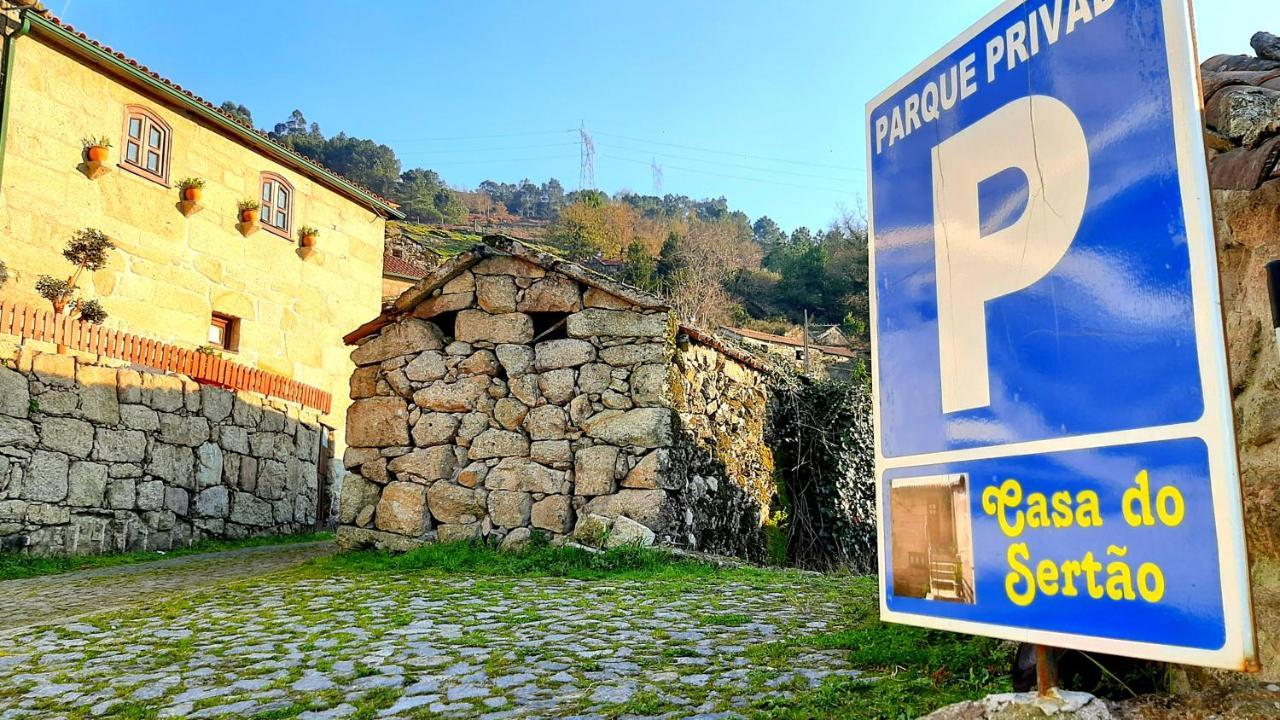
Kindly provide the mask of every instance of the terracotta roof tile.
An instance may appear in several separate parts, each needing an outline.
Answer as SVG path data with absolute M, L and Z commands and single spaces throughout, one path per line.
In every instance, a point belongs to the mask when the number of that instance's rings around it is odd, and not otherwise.
M 212 112 L 217 114 L 256 136 L 257 140 L 271 146 L 303 163 L 303 168 L 308 163 L 316 166 L 356 188 L 385 205 L 394 208 L 394 203 L 351 179 L 325 166 L 321 162 L 302 155 L 278 143 L 265 133 L 181 86 L 151 70 L 123 53 L 103 44 L 56 17 L 48 10 L 38 4 L 27 8 L 23 12 L 36 14 L 61 30 L 116 58 L 169 88 L 178 92 Z
M 423 278 L 430 274 L 433 268 L 424 268 L 404 259 L 390 255 L 383 255 L 383 273 L 418 280 Z

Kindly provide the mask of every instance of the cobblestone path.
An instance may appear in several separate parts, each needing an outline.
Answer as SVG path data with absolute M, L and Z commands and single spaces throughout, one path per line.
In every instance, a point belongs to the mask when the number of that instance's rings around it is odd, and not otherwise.
M 321 542 L 257 547 L 198 555 L 190 555 L 149 562 L 32 578 L 0 582 L 0 634 L 9 629 L 48 622 L 170 596 L 178 593 L 282 570 L 335 550 L 331 542 Z M 0 648 L 6 642 L 0 638 Z
M 731 577 L 679 581 L 512 579 L 454 575 L 322 575 L 304 568 L 146 606 L 84 617 L 75 622 L 25 628 L 0 637 L 0 719 L 48 717 L 163 717 L 372 718 L 483 717 L 737 717 L 756 700 L 815 687 L 829 677 L 858 675 L 840 651 L 806 649 L 789 640 L 835 629 L 848 610 L 848 601 L 819 580 L 796 574 L 777 574 L 761 581 Z

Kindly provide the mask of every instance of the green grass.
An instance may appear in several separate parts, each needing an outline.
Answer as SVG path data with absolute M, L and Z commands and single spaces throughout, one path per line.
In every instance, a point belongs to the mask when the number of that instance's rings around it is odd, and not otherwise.
M 314 533 L 299 535 L 279 535 L 233 540 L 208 540 L 199 542 L 187 547 L 162 552 L 156 551 L 143 551 L 72 557 L 40 557 L 14 553 L 0 553 L 0 580 L 16 579 L 58 574 L 79 570 L 109 567 L 155 561 L 175 557 L 270 545 L 320 541 L 332 539 L 332 533 Z
M 350 552 L 317 559 L 310 563 L 310 569 L 321 574 L 329 573 L 360 574 L 372 572 L 459 573 L 503 577 L 563 577 L 588 580 L 609 578 L 630 579 L 673 579 L 709 578 L 725 574 L 758 574 L 766 571 L 746 569 L 726 570 L 702 561 L 678 556 L 664 551 L 628 546 L 619 547 L 598 554 L 571 547 L 554 547 L 545 542 L 535 542 L 518 552 L 503 552 L 486 545 L 468 542 L 431 544 L 402 554 L 393 554 L 370 550 Z
M 786 641 L 759 650 L 764 656 L 773 651 L 772 661 L 782 663 L 793 653 L 807 648 L 847 650 L 851 665 L 864 671 L 866 677 L 829 680 L 816 689 L 803 691 L 789 700 L 766 698 L 753 705 L 751 716 L 763 719 L 793 719 L 819 717 L 838 717 L 853 720 L 892 720 L 916 718 L 949 704 L 982 697 L 988 694 L 1011 691 L 1009 672 L 1014 645 L 998 640 L 879 622 L 875 595 L 856 607 L 846 630 Z M 864 578 L 859 581 L 874 588 L 874 582 Z

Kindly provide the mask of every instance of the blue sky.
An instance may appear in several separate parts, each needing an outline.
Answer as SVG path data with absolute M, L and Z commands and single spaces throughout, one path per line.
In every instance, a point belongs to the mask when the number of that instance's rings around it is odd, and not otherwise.
M 826 225 L 842 206 L 857 210 L 865 196 L 864 103 L 997 5 L 994 0 L 653 1 L 645 2 L 362 2 L 226 0 L 188 3 L 165 0 L 45 0 L 65 21 L 217 104 L 228 98 L 248 105 L 259 127 L 270 127 L 298 107 L 328 135 L 339 131 L 388 143 L 408 167 L 434 168 L 453 186 L 472 187 L 481 181 L 558 178 L 569 190 L 578 187 L 579 161 L 576 128 L 583 121 L 596 138 L 596 184 L 605 191 L 653 191 L 652 160 L 663 166 L 663 191 L 699 197 L 723 196 L 753 217 L 766 213 L 785 227 Z M 1201 55 L 1247 52 L 1250 34 L 1278 20 L 1273 0 L 1211 0 L 1196 8 Z

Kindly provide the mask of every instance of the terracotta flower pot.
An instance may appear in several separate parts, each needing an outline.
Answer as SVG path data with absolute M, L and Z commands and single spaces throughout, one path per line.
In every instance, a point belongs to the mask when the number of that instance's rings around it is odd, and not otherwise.
M 202 192 L 202 188 L 196 187 L 187 187 L 183 189 L 183 196 L 184 200 L 192 202 L 197 202 L 200 200 Z
M 315 246 L 317 240 L 316 235 L 303 235 L 300 240 L 302 247 L 307 248 L 311 248 Z
M 242 222 L 247 223 L 252 223 L 257 222 L 259 215 L 259 209 L 244 209 L 240 214 Z
M 105 162 L 108 156 L 108 149 L 104 146 L 95 145 L 87 148 L 87 157 L 92 162 Z

